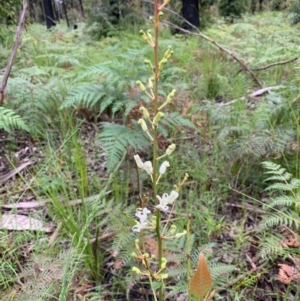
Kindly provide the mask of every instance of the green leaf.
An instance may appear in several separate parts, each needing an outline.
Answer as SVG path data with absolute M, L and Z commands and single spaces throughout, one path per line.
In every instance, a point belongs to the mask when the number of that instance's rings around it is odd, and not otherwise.
M 151 288 L 153 289 L 151 290 L 155 290 L 154 291 L 159 289 L 161 287 L 162 283 L 160 282 L 152 282 Z

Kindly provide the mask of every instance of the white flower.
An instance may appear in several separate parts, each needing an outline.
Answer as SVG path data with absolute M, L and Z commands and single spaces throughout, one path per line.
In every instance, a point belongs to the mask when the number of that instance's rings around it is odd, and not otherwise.
M 139 232 L 147 226 L 147 223 L 145 222 L 143 223 L 137 222 L 137 224 L 132 227 L 132 231 L 135 232 Z
M 139 218 L 141 223 L 145 222 L 147 219 L 147 214 L 151 213 L 150 209 L 149 211 L 146 207 L 144 208 L 142 209 L 144 210 L 140 210 L 134 215 Z
M 142 169 L 143 168 L 150 176 L 153 172 L 152 162 L 150 161 L 146 161 L 143 165 Z
M 138 211 L 135 215 L 137 217 L 141 220 L 139 221 L 137 221 L 136 225 L 133 226 L 132 229 L 135 232 L 139 232 L 143 229 L 147 227 L 148 224 L 147 219 L 147 215 L 152 212 L 146 208 L 142 208 L 144 209 Z
M 144 164 L 140 158 L 139 155 L 134 155 L 134 158 L 138 167 L 139 168 L 143 168 L 144 166 Z
M 155 206 L 157 208 L 162 211 L 167 211 L 169 210 L 169 206 L 166 206 L 172 204 L 173 204 L 176 199 L 177 199 L 179 195 L 178 192 L 177 192 L 173 190 L 169 195 L 166 193 L 163 194 L 162 197 L 161 197 L 157 195 L 158 201 L 159 199 L 159 204 Z
M 161 165 L 159 169 L 159 173 L 162 174 L 164 174 L 166 171 L 167 167 L 171 166 L 170 165 L 168 161 L 164 161 Z

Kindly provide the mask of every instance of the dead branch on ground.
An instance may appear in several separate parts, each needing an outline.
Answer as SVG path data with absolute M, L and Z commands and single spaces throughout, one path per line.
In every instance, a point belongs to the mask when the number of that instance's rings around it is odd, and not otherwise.
M 272 63 L 265 66 L 253 68 L 250 68 L 250 70 L 257 71 L 265 70 L 275 66 L 287 64 L 295 61 L 299 58 L 297 57 L 294 58 L 289 60 L 287 60 L 275 63 Z M 240 69 L 237 74 L 238 74 L 244 70 L 242 69 Z
M 202 33 L 199 29 L 177 13 L 169 9 L 165 8 L 165 9 L 178 17 L 192 28 L 197 32 L 193 32 L 189 30 L 185 29 L 170 22 L 166 21 L 164 21 L 164 23 L 183 32 L 187 34 L 195 35 L 199 36 L 209 42 L 216 46 L 218 49 L 230 56 L 237 62 L 241 65 L 242 69 L 243 70 L 247 71 L 251 76 L 257 85 L 261 88 L 263 87 L 263 86 L 257 77 L 248 66 L 231 51 L 227 49 L 222 46 L 217 42 L 211 38 Z
M 298 58 L 299 57 L 295 57 L 295 58 L 288 60 L 275 63 L 272 63 L 268 65 L 262 67 L 252 68 L 250 69 L 253 70 L 257 71 L 264 70 L 265 70 L 274 66 L 288 64 L 288 63 L 296 61 Z

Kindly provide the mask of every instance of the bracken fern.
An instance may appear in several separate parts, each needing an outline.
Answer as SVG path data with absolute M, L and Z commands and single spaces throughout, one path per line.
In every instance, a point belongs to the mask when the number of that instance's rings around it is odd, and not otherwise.
M 12 110 L 8 108 L 2 107 L 0 107 L 0 129 L 4 129 L 5 131 L 10 132 L 14 129 L 20 129 L 28 131 L 30 130 L 21 117 Z
M 262 163 L 263 167 L 267 170 L 266 174 L 271 175 L 265 181 L 276 181 L 267 187 L 266 191 L 271 191 L 276 193 L 275 197 L 271 198 L 271 202 L 264 205 L 265 209 L 270 212 L 263 217 L 260 225 L 260 229 L 265 229 L 271 227 L 285 227 L 291 231 L 299 229 L 300 221 L 299 217 L 300 209 L 300 200 L 299 196 L 300 180 L 295 178 L 278 164 L 267 161 Z M 281 238 L 274 234 L 273 234 L 261 243 L 260 250 L 260 255 L 263 257 L 273 255 L 279 255 L 286 252 L 280 243 Z

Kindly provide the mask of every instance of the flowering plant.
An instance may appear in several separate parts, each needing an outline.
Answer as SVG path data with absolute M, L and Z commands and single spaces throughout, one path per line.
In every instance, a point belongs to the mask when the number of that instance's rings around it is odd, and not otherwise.
M 145 41 L 153 48 L 154 56 L 154 64 L 149 60 L 144 61 L 149 67 L 150 75 L 146 84 L 139 80 L 136 83 L 139 87 L 141 91 L 149 97 L 153 107 L 149 110 L 143 106 L 139 109 L 142 116 L 137 122 L 141 127 L 142 131 L 147 135 L 152 145 L 153 152 L 152 157 L 152 161 L 143 161 L 137 153 L 134 158 L 137 168 L 147 173 L 151 179 L 153 194 L 153 199 L 155 202 L 152 212 L 150 209 L 152 204 L 143 204 L 144 208 L 138 208 L 135 214 L 136 219 L 132 229 L 133 232 L 139 233 L 140 239 L 135 239 L 135 251 L 131 255 L 139 262 L 141 267 L 133 266 L 132 271 L 138 275 L 148 277 L 153 293 L 154 300 L 164 301 L 164 296 L 165 282 L 169 277 L 166 269 L 168 261 L 166 256 L 163 252 L 163 244 L 166 239 L 177 239 L 185 235 L 189 236 L 189 231 L 185 230 L 181 232 L 178 231 L 176 225 L 172 224 L 169 217 L 163 224 L 161 216 L 166 214 L 170 216 L 173 211 L 176 202 L 180 196 L 180 190 L 190 175 L 186 174 L 181 182 L 174 186 L 170 193 L 164 192 L 159 196 L 158 189 L 161 178 L 166 176 L 170 163 L 166 160 L 159 165 L 159 161 L 163 158 L 171 156 L 176 147 L 174 143 L 170 144 L 163 155 L 159 156 L 157 141 L 159 124 L 165 115 L 162 110 L 168 105 L 172 103 L 176 93 L 176 89 L 172 89 L 162 104 L 159 103 L 158 96 L 158 88 L 160 75 L 164 67 L 168 62 L 174 53 L 171 46 L 167 48 L 161 61 L 158 55 L 159 33 L 158 28 L 163 14 L 162 10 L 168 4 L 169 0 L 165 0 L 162 4 L 158 4 L 158 0 L 154 0 L 154 17 L 150 17 L 154 27 L 154 38 L 150 30 L 146 31 L 141 30 L 140 33 Z M 193 278 L 190 277 L 190 267 L 189 260 L 187 263 L 187 273 L 190 284 L 188 298 L 189 301 L 192 293 L 196 296 L 197 300 L 202 300 L 210 289 L 212 283 L 209 271 L 203 255 L 199 260 L 198 271 L 201 269 L 206 271 L 205 277 L 196 272 Z M 151 256 L 145 251 L 143 242 L 144 236 L 145 231 L 153 232 L 157 241 L 157 255 L 153 254 Z M 205 281 L 206 285 L 199 289 L 200 281 Z M 206 300 L 211 300 L 213 295 L 206 298 Z M 158 299 L 155 291 L 158 290 Z

